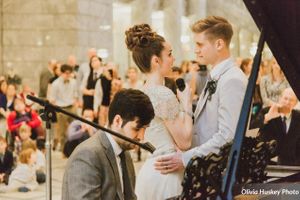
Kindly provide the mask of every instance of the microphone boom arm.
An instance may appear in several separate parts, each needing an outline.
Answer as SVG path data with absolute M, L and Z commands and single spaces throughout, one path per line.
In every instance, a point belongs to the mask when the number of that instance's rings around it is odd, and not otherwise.
M 121 134 L 106 128 L 95 123 L 87 120 L 78 116 L 74 114 L 64 110 L 61 108 L 50 103 L 49 101 L 41 99 L 31 95 L 27 95 L 27 97 L 26 98 L 41 105 L 41 106 L 51 108 L 53 111 L 62 113 L 71 117 L 78 120 L 90 125 L 95 128 L 98 129 L 100 129 L 113 135 L 124 140 L 139 146 L 144 149 L 152 153 L 155 151 L 155 147 L 150 143 L 149 142 L 143 143 L 141 143 L 125 136 Z

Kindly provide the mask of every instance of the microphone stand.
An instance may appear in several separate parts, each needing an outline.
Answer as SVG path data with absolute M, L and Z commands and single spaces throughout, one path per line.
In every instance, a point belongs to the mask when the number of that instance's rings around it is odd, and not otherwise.
M 45 121 L 46 127 L 46 141 L 45 145 L 46 149 L 46 200 L 51 200 L 52 198 L 52 187 L 51 176 L 52 178 L 51 169 L 51 132 L 50 134 L 51 128 L 51 122 L 54 122 L 56 118 L 56 112 L 59 112 L 90 125 L 97 129 L 100 129 L 117 137 L 134 144 L 139 146 L 144 149 L 152 153 L 155 151 L 155 147 L 150 143 L 149 142 L 143 143 L 141 143 L 116 132 L 101 126 L 93 122 L 89 121 L 74 114 L 66 111 L 61 108 L 50 103 L 49 101 L 41 99 L 31 95 L 27 95 L 26 98 L 30 100 L 39 104 L 44 107 L 44 109 L 41 115 L 41 118 Z
M 41 118 L 45 121 L 46 131 L 46 140 L 45 144 L 46 152 L 46 200 L 51 200 L 52 198 L 52 179 L 51 156 L 51 150 L 52 146 L 51 141 L 51 123 L 56 121 L 56 113 L 52 107 L 51 107 L 49 102 L 45 102 L 43 106 L 44 106 L 44 109 L 42 115 L 41 113 Z

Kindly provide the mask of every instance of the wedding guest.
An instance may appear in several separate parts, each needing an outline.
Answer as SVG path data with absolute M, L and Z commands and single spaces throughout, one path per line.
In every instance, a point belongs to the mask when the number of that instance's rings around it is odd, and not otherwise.
M 263 102 L 263 107 L 271 106 L 275 103 L 277 103 L 281 93 L 285 89 L 289 87 L 289 85 L 279 65 L 275 59 L 274 57 L 271 62 L 271 73 L 261 78 L 260 83 L 260 90 Z
M 13 165 L 13 156 L 12 152 L 10 152 L 7 148 L 7 143 L 5 138 L 1 136 L 0 137 L 0 183 L 3 183 L 8 184 L 8 180 L 9 176 L 11 173 Z
M 78 120 L 74 120 L 69 126 L 67 132 L 67 141 L 64 147 L 64 148 L 63 152 L 66 157 L 69 157 L 74 150 L 79 144 L 95 134 L 95 132 L 98 130 L 93 127 Z M 94 120 L 94 115 L 93 110 L 89 109 L 87 109 L 83 111 L 83 115 L 82 117 L 87 120 L 93 122 Z
M 52 83 L 51 93 L 49 98 L 50 102 L 59 107 L 71 113 L 75 113 L 78 101 L 78 91 L 75 79 L 71 78 L 72 72 L 72 67 L 68 65 L 64 64 L 61 68 L 62 75 L 58 78 Z M 66 132 L 69 125 L 74 119 L 70 117 L 61 113 L 57 113 L 57 130 L 54 139 L 57 143 L 54 143 L 54 147 L 62 151 L 64 145 L 66 141 Z
M 277 140 L 277 145 L 276 156 L 278 156 L 278 165 L 300 165 L 300 122 L 300 111 L 294 109 L 298 101 L 298 100 L 294 92 L 291 88 L 286 88 L 281 95 L 277 104 L 273 104 L 271 107 L 266 107 L 265 110 L 266 111 L 262 118 L 263 124 L 259 131 L 259 138 L 264 141 Z
M 32 191 L 36 189 L 38 185 L 37 181 L 36 180 L 36 175 L 35 171 L 34 164 L 36 161 L 36 154 L 34 150 L 32 149 L 26 149 L 20 153 L 19 160 L 19 162 L 16 168 L 14 169 L 9 177 L 8 185 L 0 187 L 0 192 L 4 192 L 17 191 L 17 190 L 22 191 Z

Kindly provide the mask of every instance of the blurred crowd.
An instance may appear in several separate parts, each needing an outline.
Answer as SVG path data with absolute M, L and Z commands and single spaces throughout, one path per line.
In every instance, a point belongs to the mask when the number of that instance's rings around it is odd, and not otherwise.
M 120 77 L 117 65 L 111 62 L 106 63 L 96 54 L 96 50 L 92 48 L 87 51 L 86 62 L 78 64 L 75 56 L 71 55 L 64 61 L 50 60 L 40 74 L 39 80 L 32 84 L 39 84 L 39 91 L 33 91 L 28 83 L 22 83 L 22 76 L 17 74 L 13 68 L 9 68 L 5 75 L 0 77 L 0 183 L 4 183 L 0 186 L 0 193 L 12 190 L 26 191 L 35 189 L 39 183 L 45 182 L 45 128 L 39 115 L 39 106 L 26 98 L 27 94 L 42 98 L 57 106 L 91 121 L 103 126 L 107 124 L 109 105 L 115 93 L 123 88 L 142 89 L 144 78 L 136 67 L 128 67 L 126 77 Z M 274 58 L 261 61 L 259 73 L 253 97 L 250 128 L 259 128 L 263 124 L 257 117 L 262 109 L 277 104 L 281 94 L 289 85 L 280 67 Z M 53 150 L 61 151 L 65 157 L 69 157 L 72 152 L 78 144 L 95 134 L 96 129 L 90 126 L 63 114 L 58 113 L 52 124 L 53 142 Z M 164 84 L 176 94 L 176 86 L 175 81 L 181 77 L 191 89 L 193 96 L 194 107 L 209 77 L 209 66 L 202 65 L 193 61 L 183 61 L 181 65 L 172 67 L 172 73 L 166 78 Z M 237 58 L 236 63 L 249 78 L 253 61 L 249 58 Z M 141 161 L 141 151 L 137 148 L 135 160 Z

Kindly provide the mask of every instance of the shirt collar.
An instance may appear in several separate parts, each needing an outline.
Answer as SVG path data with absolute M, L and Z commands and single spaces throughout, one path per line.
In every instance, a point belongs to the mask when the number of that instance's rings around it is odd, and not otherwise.
M 233 58 L 230 57 L 226 59 L 221 62 L 215 66 L 213 68 L 210 72 L 210 75 L 211 79 L 216 80 L 218 80 L 222 74 L 228 70 L 230 68 L 234 66 L 235 66 L 235 64 Z
M 111 144 L 116 157 L 120 155 L 121 154 L 123 150 L 119 145 L 110 134 L 105 132 L 105 133 L 109 140 Z
M 283 118 L 284 117 L 286 117 L 287 120 L 289 120 L 291 116 L 291 112 L 285 115 L 280 116 Z

